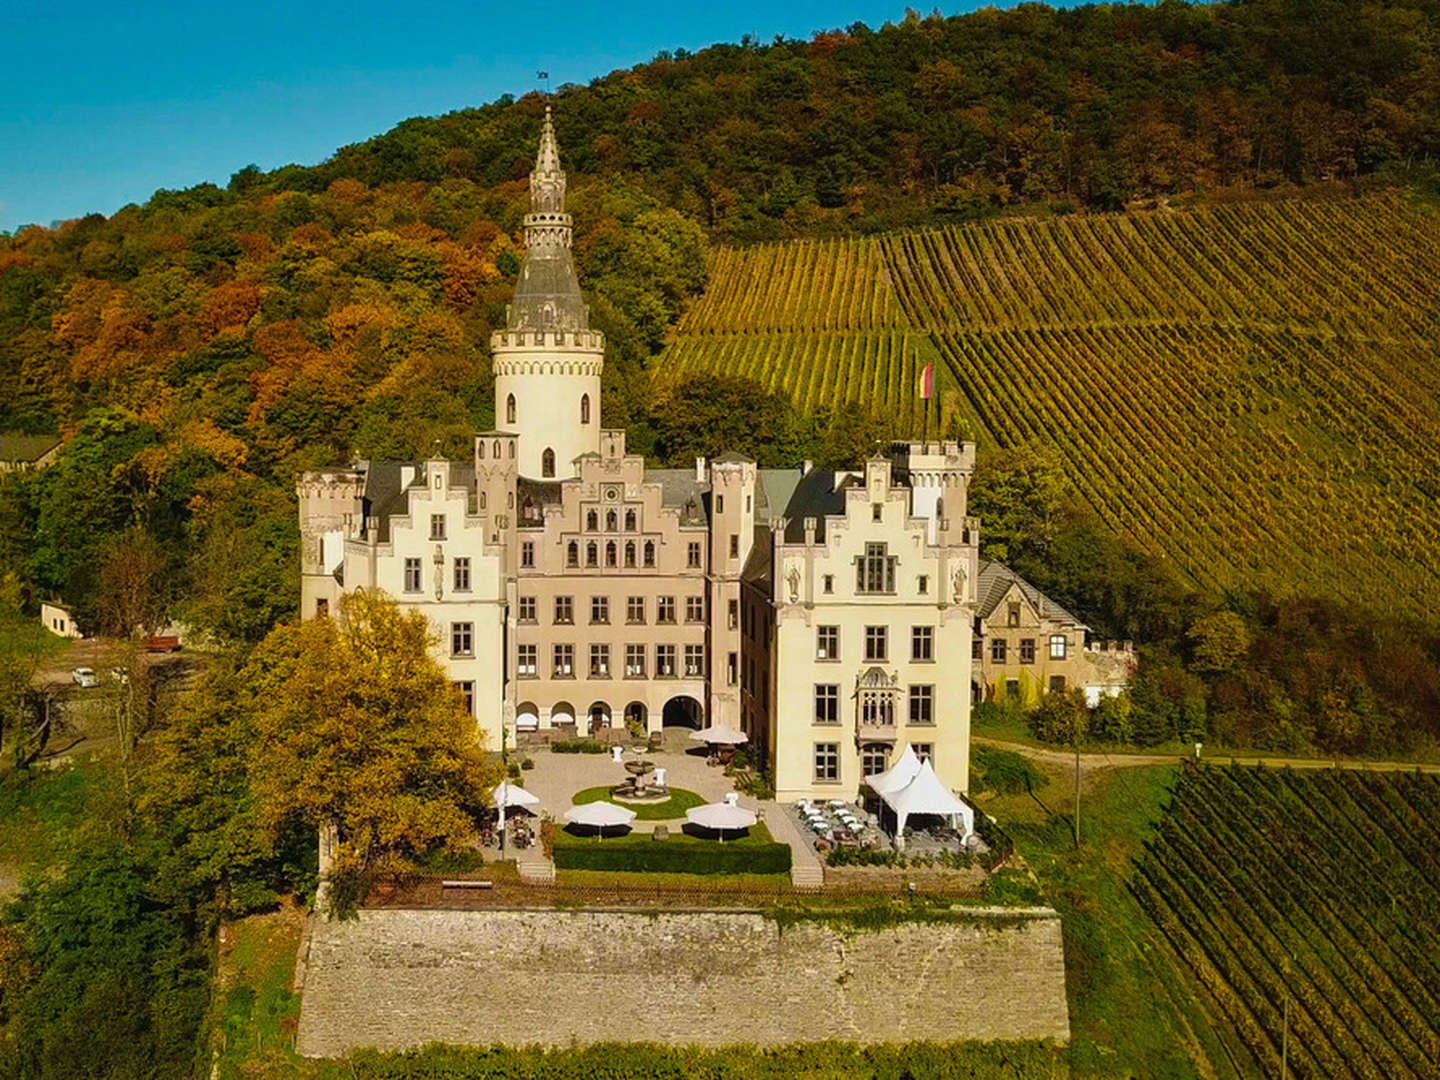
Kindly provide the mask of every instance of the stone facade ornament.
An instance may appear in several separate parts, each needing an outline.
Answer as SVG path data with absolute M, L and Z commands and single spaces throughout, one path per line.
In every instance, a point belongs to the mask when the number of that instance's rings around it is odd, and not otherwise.
M 799 592 L 801 580 L 801 575 L 797 568 L 792 567 L 787 574 L 787 580 L 789 588 L 789 602 L 794 603 L 798 602 Z

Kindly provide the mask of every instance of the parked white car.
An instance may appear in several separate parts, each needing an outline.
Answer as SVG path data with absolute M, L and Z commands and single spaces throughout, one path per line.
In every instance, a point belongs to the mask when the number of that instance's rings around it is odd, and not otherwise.
M 72 679 L 75 684 L 83 688 L 88 688 L 97 686 L 99 681 L 94 669 L 87 667 L 79 667 L 72 670 Z

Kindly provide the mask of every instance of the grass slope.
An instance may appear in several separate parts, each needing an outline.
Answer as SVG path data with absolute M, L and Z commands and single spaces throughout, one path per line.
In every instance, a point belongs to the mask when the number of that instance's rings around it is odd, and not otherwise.
M 1413 615 L 1429 612 L 1440 591 L 1440 337 L 1440 220 L 1431 209 L 1388 195 L 1340 201 L 1277 202 L 1174 212 L 1006 221 L 834 242 L 804 241 L 714 253 L 708 290 L 685 315 L 667 355 L 654 366 L 662 383 L 702 371 L 751 377 L 811 408 L 853 399 L 868 402 L 905 433 L 936 432 L 951 414 L 969 421 L 982 443 L 1005 446 L 1035 440 L 1059 447 L 1076 489 L 1108 525 L 1212 587 L 1264 587 L 1369 601 L 1377 574 L 1391 582 L 1393 603 Z M 928 404 L 916 400 L 919 371 L 935 362 L 938 395 Z

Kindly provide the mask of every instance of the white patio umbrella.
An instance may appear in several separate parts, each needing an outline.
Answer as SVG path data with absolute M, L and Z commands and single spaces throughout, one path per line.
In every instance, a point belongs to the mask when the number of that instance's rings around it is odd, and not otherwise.
M 570 807 L 564 814 L 565 820 L 572 824 L 599 829 L 629 825 L 637 815 L 635 811 L 603 800 Z
M 742 730 L 726 725 L 715 725 L 692 733 L 689 738 L 693 741 L 702 741 L 712 745 L 741 745 L 748 742 L 748 737 Z
M 686 812 L 687 821 L 698 826 L 720 832 L 722 841 L 724 831 L 736 831 L 746 829 L 756 825 L 758 818 L 754 812 L 728 802 L 701 805 Z
M 506 811 L 509 806 L 528 807 L 537 805 L 541 802 L 538 797 L 506 779 L 492 791 L 492 799 L 499 812 L 499 830 L 503 852 L 505 841 L 505 831 Z

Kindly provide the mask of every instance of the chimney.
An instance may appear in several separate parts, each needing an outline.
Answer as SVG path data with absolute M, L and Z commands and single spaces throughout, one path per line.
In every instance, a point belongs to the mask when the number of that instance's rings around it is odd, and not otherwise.
M 698 456 L 695 460 L 695 479 L 696 483 L 703 484 L 706 479 L 706 459 Z

